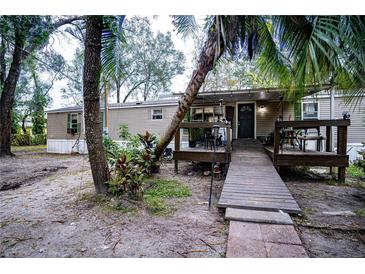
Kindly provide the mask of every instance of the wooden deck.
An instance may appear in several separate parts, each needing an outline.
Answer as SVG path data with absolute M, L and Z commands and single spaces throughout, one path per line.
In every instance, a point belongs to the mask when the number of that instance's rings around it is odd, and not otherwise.
M 281 210 L 288 213 L 300 213 L 301 211 L 298 205 L 290 193 L 288 189 L 278 174 L 270 159 L 266 154 L 263 147 L 259 141 L 255 140 L 237 140 L 233 145 L 233 149 L 231 157 L 231 162 L 222 191 L 218 205 L 220 208 L 236 208 L 260 210 L 275 211 Z
M 277 156 L 276 163 L 277 166 L 323 166 L 332 167 L 330 166 L 347 167 L 349 164 L 349 155 L 340 155 L 334 152 L 322 152 L 311 150 L 302 151 L 297 148 L 287 147 L 282 148 L 284 149 L 279 149 Z M 265 147 L 265 149 L 271 159 L 274 160 L 274 147 Z

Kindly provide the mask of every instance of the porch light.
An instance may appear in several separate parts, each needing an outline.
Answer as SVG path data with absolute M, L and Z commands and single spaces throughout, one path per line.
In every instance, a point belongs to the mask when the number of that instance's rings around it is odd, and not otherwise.
M 265 105 L 261 105 L 260 104 L 259 109 L 261 112 L 265 111 Z

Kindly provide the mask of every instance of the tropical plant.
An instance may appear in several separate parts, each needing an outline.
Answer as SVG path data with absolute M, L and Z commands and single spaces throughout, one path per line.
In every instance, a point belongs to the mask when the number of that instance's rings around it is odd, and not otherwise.
M 269 77 L 276 80 L 280 85 L 289 88 L 286 96 L 296 98 L 310 94 L 329 86 L 348 91 L 351 98 L 364 93 L 365 43 L 365 16 L 241 16 L 211 16 L 207 18 L 206 30 L 207 34 L 206 40 L 200 52 L 196 68 L 169 126 L 156 148 L 155 153 L 156 159 L 159 159 L 163 151 L 173 138 L 175 133 L 188 110 L 194 101 L 209 72 L 213 69 L 222 55 L 229 55 L 235 58 L 246 56 L 251 60 L 255 57 L 259 58 L 259 67 L 263 73 L 261 77 Z M 175 22 L 178 32 L 190 31 L 194 20 L 191 16 L 176 20 L 180 16 L 175 16 Z M 315 88 L 308 91 L 305 86 L 312 84 Z

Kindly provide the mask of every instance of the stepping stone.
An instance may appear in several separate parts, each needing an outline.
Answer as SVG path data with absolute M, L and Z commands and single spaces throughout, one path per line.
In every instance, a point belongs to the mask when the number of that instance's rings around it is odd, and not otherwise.
M 267 211 L 253 210 L 246 209 L 226 208 L 225 219 L 235 221 L 249 222 L 256 223 L 280 224 L 289 225 L 293 225 L 293 222 L 288 214 L 281 211 L 277 211 L 275 212 L 271 211 Z

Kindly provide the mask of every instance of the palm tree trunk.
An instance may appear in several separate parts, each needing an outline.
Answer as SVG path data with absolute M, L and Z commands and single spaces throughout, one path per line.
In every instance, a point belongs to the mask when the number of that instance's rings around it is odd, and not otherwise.
M 24 43 L 24 37 L 20 33 L 20 31 L 16 29 L 15 32 L 15 41 L 14 50 L 12 58 L 12 62 L 10 67 L 8 75 L 4 83 L 3 90 L 1 94 L 0 103 L 0 157 L 7 156 L 12 156 L 11 149 L 11 127 L 12 123 L 11 114 L 14 102 L 16 86 L 20 74 L 21 67 Z
M 185 115 L 194 101 L 198 93 L 200 88 L 204 82 L 208 72 L 212 70 L 216 62 L 222 54 L 222 49 L 220 46 L 218 56 L 216 57 L 218 41 L 217 37 L 217 32 L 213 30 L 209 31 L 207 39 L 201 52 L 199 56 L 198 64 L 196 70 L 194 70 L 193 74 L 184 94 L 180 100 L 178 107 L 175 113 L 169 126 L 163 136 L 160 140 L 155 150 L 155 158 L 157 162 L 159 160 L 164 150 L 174 137 L 177 130 Z
M 101 45 L 101 38 L 103 26 L 103 16 L 89 16 L 86 21 L 85 50 L 83 80 L 83 89 L 85 125 L 85 132 L 89 158 L 95 189 L 97 193 L 106 193 L 107 189 L 105 182 L 110 179 L 110 175 L 102 142 L 102 129 L 100 119 L 100 106 L 99 87 L 101 68 L 101 59 L 100 55 L 102 46 Z

